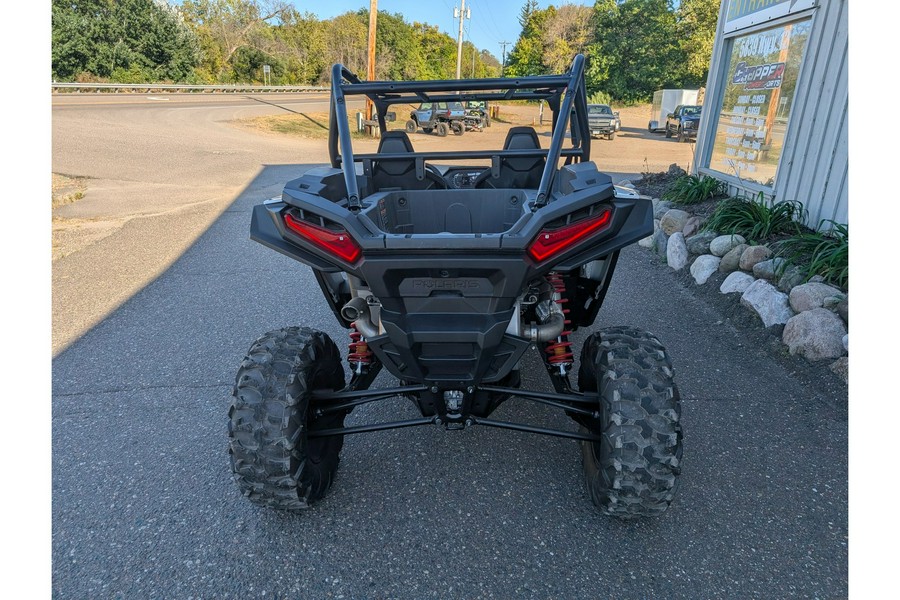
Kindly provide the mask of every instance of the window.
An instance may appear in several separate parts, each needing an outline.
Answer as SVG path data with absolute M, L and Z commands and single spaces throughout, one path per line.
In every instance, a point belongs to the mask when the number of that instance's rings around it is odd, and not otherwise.
M 710 169 L 770 187 L 774 186 L 778 164 L 781 155 L 802 58 L 810 30 L 810 20 L 803 20 L 733 38 L 730 57 L 709 164 Z

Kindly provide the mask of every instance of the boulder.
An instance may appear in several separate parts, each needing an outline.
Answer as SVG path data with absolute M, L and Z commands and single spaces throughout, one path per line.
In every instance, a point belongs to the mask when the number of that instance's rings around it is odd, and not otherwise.
M 739 244 L 727 252 L 722 258 L 719 268 L 720 272 L 730 273 L 739 269 L 739 264 L 742 254 L 749 247 L 745 244 Z
M 638 245 L 645 248 L 653 248 L 655 236 L 652 234 L 638 241 Z
M 679 270 L 686 267 L 689 255 L 685 243 L 683 234 L 678 230 L 669 237 L 667 244 L 666 256 L 668 266 L 675 270 Z
M 751 275 L 740 271 L 734 271 L 728 275 L 721 285 L 719 290 L 721 294 L 735 293 L 739 293 L 743 294 L 752 283 L 757 280 Z
M 842 339 L 842 342 L 845 352 L 849 352 L 848 338 L 848 334 L 845 334 Z
M 690 216 L 686 211 L 678 209 L 669 209 L 660 220 L 660 227 L 667 235 L 671 235 L 677 232 L 681 232 Z
M 766 328 L 779 323 L 786 323 L 794 314 L 789 305 L 788 296 L 764 280 L 757 278 L 745 291 L 740 300 L 741 304 L 755 312 L 761 319 Z
M 824 283 L 810 282 L 804 284 L 798 285 L 790 290 L 789 298 L 792 309 L 798 313 L 824 307 L 825 300 L 831 297 L 835 297 L 841 294 L 840 290 Z
M 672 207 L 672 202 L 660 200 L 655 206 L 654 211 L 654 218 L 661 219 Z
M 713 232 L 701 232 L 693 236 L 686 237 L 686 244 L 690 254 L 699 255 L 709 254 L 710 248 L 710 242 L 718 236 Z
M 754 266 L 759 263 L 768 259 L 771 255 L 771 250 L 767 247 L 763 245 L 758 245 L 756 246 L 750 246 L 746 248 L 741 256 L 739 263 L 739 269 L 746 271 L 752 271 Z
M 699 232 L 700 228 L 704 222 L 700 217 L 692 216 L 687 219 L 682 231 L 686 239 L 687 238 L 692 236 Z
M 848 333 L 842 321 L 835 313 L 823 308 L 816 308 L 801 313 L 793 317 L 786 323 L 782 338 L 783 343 L 787 345 L 791 354 L 798 354 L 811 361 L 816 361 L 841 357 L 844 351 L 843 336 Z
M 746 240 L 742 236 L 734 234 L 717 236 L 710 243 L 710 252 L 715 255 L 722 257 L 732 249 L 741 244 L 745 244 Z
M 779 275 L 785 263 L 785 259 L 778 257 L 766 260 L 765 260 L 754 265 L 752 269 L 753 274 L 756 278 L 774 281 Z
M 791 266 L 786 268 L 778 280 L 778 288 L 783 292 L 788 293 L 795 287 L 804 283 L 805 279 L 805 276 L 802 270 L 799 266 Z
M 712 274 L 716 272 L 721 258 L 709 254 L 705 254 L 696 258 L 691 266 L 690 271 L 691 274 L 698 285 L 704 284 Z
M 849 361 L 847 357 L 842 357 L 830 365 L 830 370 L 842 378 L 845 383 L 847 383 L 849 378 Z
M 653 234 L 654 242 L 652 248 L 654 252 L 662 256 L 666 256 L 667 248 L 668 236 L 660 229 Z

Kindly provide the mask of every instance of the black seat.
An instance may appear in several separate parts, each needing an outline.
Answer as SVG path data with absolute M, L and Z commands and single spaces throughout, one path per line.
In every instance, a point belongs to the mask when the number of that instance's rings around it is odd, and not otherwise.
M 523 157 L 502 157 L 495 177 L 494 168 L 483 171 L 476 179 L 473 186 L 477 188 L 513 189 L 538 189 L 546 161 L 545 156 L 525 156 Z M 510 128 L 503 146 L 504 150 L 540 149 L 541 145 L 536 132 L 532 127 L 523 126 Z
M 370 179 L 373 192 L 392 190 L 410 190 L 443 189 L 448 187 L 446 181 L 438 174 L 427 167 L 423 167 L 423 178 L 418 178 L 416 171 L 416 158 L 395 160 L 373 160 Z M 382 134 L 377 153 L 382 154 L 394 154 L 413 153 L 414 149 L 408 136 L 404 131 L 387 131 Z

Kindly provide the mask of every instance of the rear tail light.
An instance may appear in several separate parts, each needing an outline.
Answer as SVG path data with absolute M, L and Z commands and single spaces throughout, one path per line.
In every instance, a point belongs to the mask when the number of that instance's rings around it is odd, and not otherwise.
M 325 252 L 349 264 L 353 264 L 360 258 L 362 251 L 358 243 L 344 230 L 336 230 L 326 229 L 298 219 L 289 213 L 284 216 L 285 224 L 288 229 L 299 236 Z
M 541 231 L 528 248 L 528 255 L 539 263 L 568 250 L 576 246 L 589 237 L 608 227 L 611 221 L 612 213 L 612 208 L 605 208 L 599 213 L 586 219 L 553 229 L 545 229 Z

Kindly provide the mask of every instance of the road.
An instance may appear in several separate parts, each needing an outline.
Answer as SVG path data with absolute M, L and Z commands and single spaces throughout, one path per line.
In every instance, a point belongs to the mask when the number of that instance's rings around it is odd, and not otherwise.
M 265 331 L 297 323 L 324 330 L 342 345 L 346 334 L 331 317 L 308 269 L 247 239 L 250 208 L 323 156 L 306 144 L 234 133 L 220 122 L 237 111 L 259 114 L 255 105 L 153 108 L 140 106 L 54 108 L 54 171 L 97 177 L 94 186 L 120 181 L 130 202 L 147 186 L 160 207 L 118 206 L 113 191 L 78 208 L 107 218 L 116 212 L 146 211 L 54 263 L 53 464 L 53 592 L 57 598 L 599 598 L 656 598 L 841 597 L 847 594 L 847 447 L 846 388 L 797 378 L 791 360 L 749 343 L 744 332 L 635 246 L 625 251 L 597 325 L 630 324 L 652 330 L 669 347 L 684 402 L 685 456 L 681 490 L 671 510 L 661 519 L 623 524 L 596 514 L 581 484 L 580 459 L 575 442 L 480 428 L 454 433 L 429 427 L 347 437 L 336 484 L 325 500 L 303 515 L 283 515 L 248 504 L 230 480 L 225 435 L 226 415 L 235 369 L 252 341 Z M 569 428 L 566 418 L 548 408 L 509 403 L 500 408 L 496 418 Z M 356 409 L 350 424 L 413 416 L 413 406 L 399 399 Z M 549 389 L 536 356 L 527 357 L 523 370 L 527 387 Z M 170 133 L 172 123 L 179 123 L 188 141 Z M 196 180 L 196 187 L 177 194 L 185 180 Z M 96 174 L 65 169 L 96 165 Z M 375 384 L 388 387 L 391 378 L 383 374 Z M 90 145 L 83 142 L 90 131 L 98 135 Z M 577 348 L 588 332 L 573 336 Z

